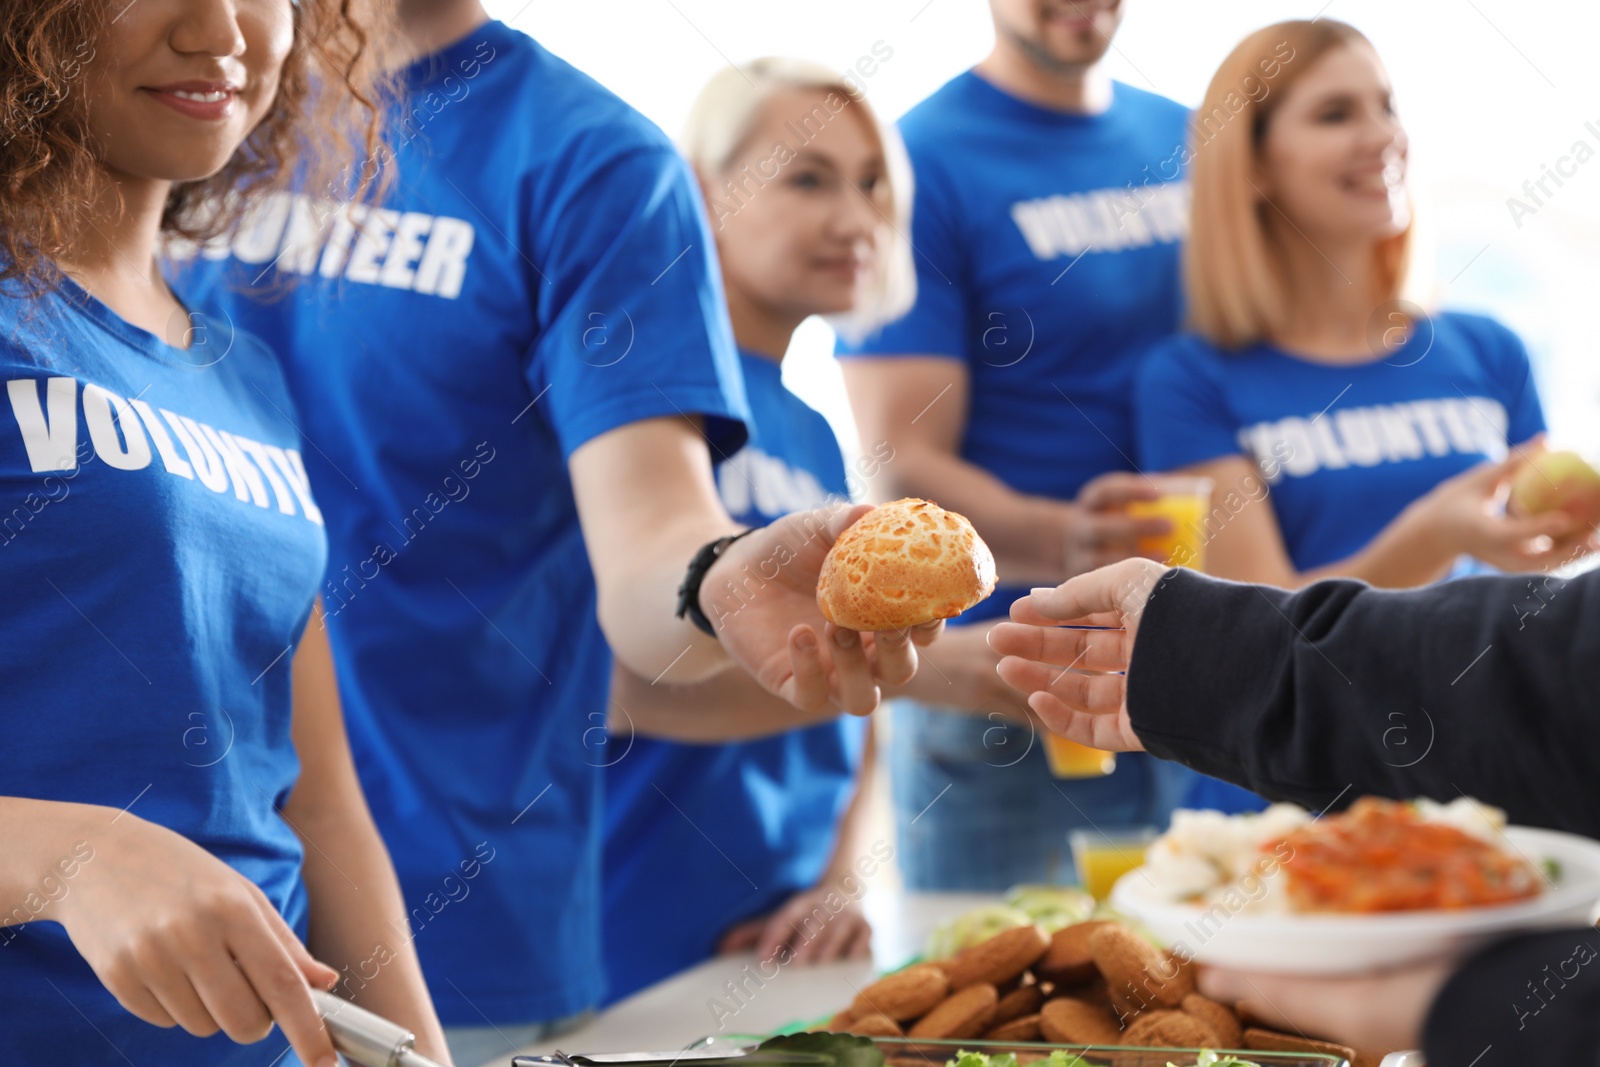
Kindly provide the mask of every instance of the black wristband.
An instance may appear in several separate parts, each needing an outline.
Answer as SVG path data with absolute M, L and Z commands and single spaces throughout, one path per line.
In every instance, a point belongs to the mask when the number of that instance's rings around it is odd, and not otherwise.
M 685 577 L 678 591 L 678 601 L 675 616 L 680 619 L 686 617 L 699 629 L 708 635 L 716 637 L 716 630 L 701 608 L 698 600 L 703 581 L 710 568 L 732 543 L 754 532 L 756 528 L 750 528 L 738 534 L 725 536 L 703 546 L 690 561 Z

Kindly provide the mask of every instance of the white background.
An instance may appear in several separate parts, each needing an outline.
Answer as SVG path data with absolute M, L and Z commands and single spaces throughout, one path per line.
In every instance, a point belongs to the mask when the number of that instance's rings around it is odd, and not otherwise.
M 1443 305 L 1492 313 L 1521 333 L 1532 351 L 1549 422 L 1558 441 L 1600 454 L 1600 361 L 1594 353 L 1596 279 L 1600 277 L 1600 67 L 1592 55 L 1600 33 L 1600 5 L 1572 0 L 1533 4 L 1511 0 L 1339 0 L 1310 3 L 1258 0 L 1125 0 L 1126 17 L 1108 62 L 1115 77 L 1194 106 L 1219 61 L 1244 34 L 1278 19 L 1323 16 L 1351 22 L 1373 40 L 1390 69 L 1413 145 L 1413 180 L 1429 223 Z M 527 32 L 604 84 L 675 136 L 700 85 L 722 65 L 772 53 L 804 57 L 844 71 L 881 40 L 894 54 L 865 85 L 875 108 L 891 120 L 984 55 L 993 39 L 986 2 L 974 0 L 487 0 L 491 14 Z M 792 387 L 830 416 L 848 448 L 855 446 L 826 328 L 815 320 L 802 329 L 784 367 Z M 1532 215 L 1515 223 L 1505 201 L 1583 139 L 1598 153 Z

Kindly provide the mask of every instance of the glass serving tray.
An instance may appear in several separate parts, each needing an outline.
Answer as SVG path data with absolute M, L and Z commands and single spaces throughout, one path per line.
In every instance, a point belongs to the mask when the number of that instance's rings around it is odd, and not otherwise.
M 1042 1043 L 1018 1043 L 977 1040 L 944 1041 L 903 1038 L 872 1038 L 873 1044 L 883 1053 L 887 1067 L 942 1067 L 962 1050 L 996 1054 L 1013 1053 L 1023 1066 L 1058 1049 L 1074 1053 L 1099 1067 L 1192 1067 L 1201 1050 L 1094 1046 L 1065 1046 Z M 518 1057 L 512 1061 L 513 1067 L 815 1067 L 826 1059 L 790 1051 L 752 1052 L 763 1039 L 753 1035 L 721 1035 L 704 1038 L 684 1050 L 636 1053 L 572 1054 L 561 1052 L 546 1056 Z M 1351 1067 L 1351 1063 L 1340 1055 L 1243 1050 L 1232 1053 L 1263 1067 Z

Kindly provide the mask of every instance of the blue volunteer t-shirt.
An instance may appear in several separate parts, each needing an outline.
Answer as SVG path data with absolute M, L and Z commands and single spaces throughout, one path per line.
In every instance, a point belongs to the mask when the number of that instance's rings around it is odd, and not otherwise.
M 7 714 L 4 795 L 106 806 L 108 824 L 121 811 L 179 832 L 256 883 L 302 937 L 307 923 L 299 839 L 278 813 L 299 774 L 291 739 L 290 665 L 307 622 L 326 557 L 323 519 L 309 491 L 292 405 L 277 361 L 257 339 L 196 315 L 191 349 L 179 350 L 125 321 L 69 280 L 38 301 L 0 294 L 0 562 L 8 626 L 0 650 Z M 61 841 L 61 861 L 24 899 L 6 902 L 8 927 L 0 927 L 0 1044 L 14 1063 L 269 1064 L 287 1047 L 280 1035 L 246 1048 L 220 1035 L 207 1040 L 142 1022 L 116 1003 L 57 923 L 26 920 L 67 895 L 97 860 L 94 830 L 81 841 Z
M 1152 471 L 1173 470 L 1240 453 L 1260 467 L 1290 560 L 1301 572 L 1338 561 L 1362 551 L 1405 507 L 1447 479 L 1481 463 L 1504 458 L 1508 448 L 1543 432 L 1545 423 L 1526 351 L 1516 334 L 1486 316 L 1447 312 L 1419 322 L 1408 341 L 1387 357 L 1358 365 L 1331 365 L 1300 358 L 1264 342 L 1230 353 L 1188 333 L 1165 341 L 1151 350 L 1140 372 L 1137 393 L 1139 462 Z
M 604 879 L 606 967 L 615 1000 L 709 957 L 723 933 L 738 921 L 769 912 L 820 879 L 836 840 L 838 821 L 849 803 L 865 737 L 866 719 L 846 718 L 739 744 L 688 744 L 635 736 L 624 728 L 609 743 L 613 761 L 606 771 Z M 849 498 L 845 468 L 835 436 L 825 419 L 782 385 L 780 364 L 757 354 L 740 353 L 751 416 L 749 445 L 716 468 L 720 495 L 729 512 L 741 523 L 761 526 L 789 512 Z
M 964 361 L 970 376 L 970 405 L 960 455 L 1020 492 L 1070 500 L 1091 477 L 1133 467 L 1131 394 L 1138 353 L 1178 327 L 1180 304 L 1178 249 L 1187 231 L 1189 188 L 1179 164 L 1189 113 L 1175 102 L 1117 82 L 1110 109 L 1092 116 L 1048 110 L 1015 98 L 968 70 L 911 110 L 900 123 L 918 181 L 911 228 L 919 288 L 913 311 L 856 346 L 840 344 L 842 356 L 938 355 Z M 963 619 L 1000 617 L 1025 589 L 1004 586 Z
M 601 764 L 589 742 L 604 720 L 611 658 L 597 622 L 594 585 L 565 461 L 592 438 L 641 419 L 702 414 L 714 454 L 732 454 L 742 440 L 742 389 L 698 188 L 666 137 L 620 100 L 522 34 L 493 21 L 407 70 L 401 120 L 390 130 L 397 184 L 382 208 L 336 214 L 325 234 L 315 224 L 334 206 L 316 195 L 283 196 L 187 275 L 193 289 L 253 326 L 282 352 L 304 420 L 312 476 L 329 520 L 330 566 L 323 589 L 351 739 L 365 791 L 397 867 L 426 979 L 445 1024 L 475 1026 L 557 1019 L 595 1005 L 604 993 L 599 914 Z M 229 288 L 298 279 L 287 300 L 262 304 Z

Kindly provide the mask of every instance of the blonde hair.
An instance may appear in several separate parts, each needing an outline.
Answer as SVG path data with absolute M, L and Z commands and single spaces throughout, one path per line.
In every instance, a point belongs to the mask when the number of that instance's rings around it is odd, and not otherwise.
M 858 108 L 878 140 L 884 162 L 889 204 L 883 220 L 892 232 L 889 242 L 880 242 L 867 295 L 854 311 L 826 317 L 830 325 L 848 341 L 859 341 L 879 327 L 902 316 L 915 302 L 916 284 L 909 234 L 913 190 L 911 165 L 898 131 L 881 121 L 860 88 L 836 72 L 813 62 L 783 57 L 764 57 L 736 67 L 725 67 L 706 84 L 693 104 L 678 145 L 705 183 L 725 169 L 743 147 L 769 99 L 778 92 L 797 89 L 824 91 L 844 98 L 838 110 Z M 771 177 L 751 175 L 759 185 Z
M 1359 42 L 1371 47 L 1369 40 L 1351 25 L 1331 19 L 1283 21 L 1250 34 L 1225 59 L 1209 84 L 1203 103 L 1192 119 L 1189 152 L 1192 198 L 1190 234 L 1182 258 L 1190 327 L 1220 348 L 1239 349 L 1283 330 L 1287 308 L 1283 256 L 1267 225 L 1267 215 L 1275 209 L 1262 201 L 1251 179 L 1269 120 L 1295 81 L 1328 51 Z M 1375 243 L 1380 302 L 1420 298 L 1421 279 L 1415 269 L 1415 213 L 1403 232 Z

